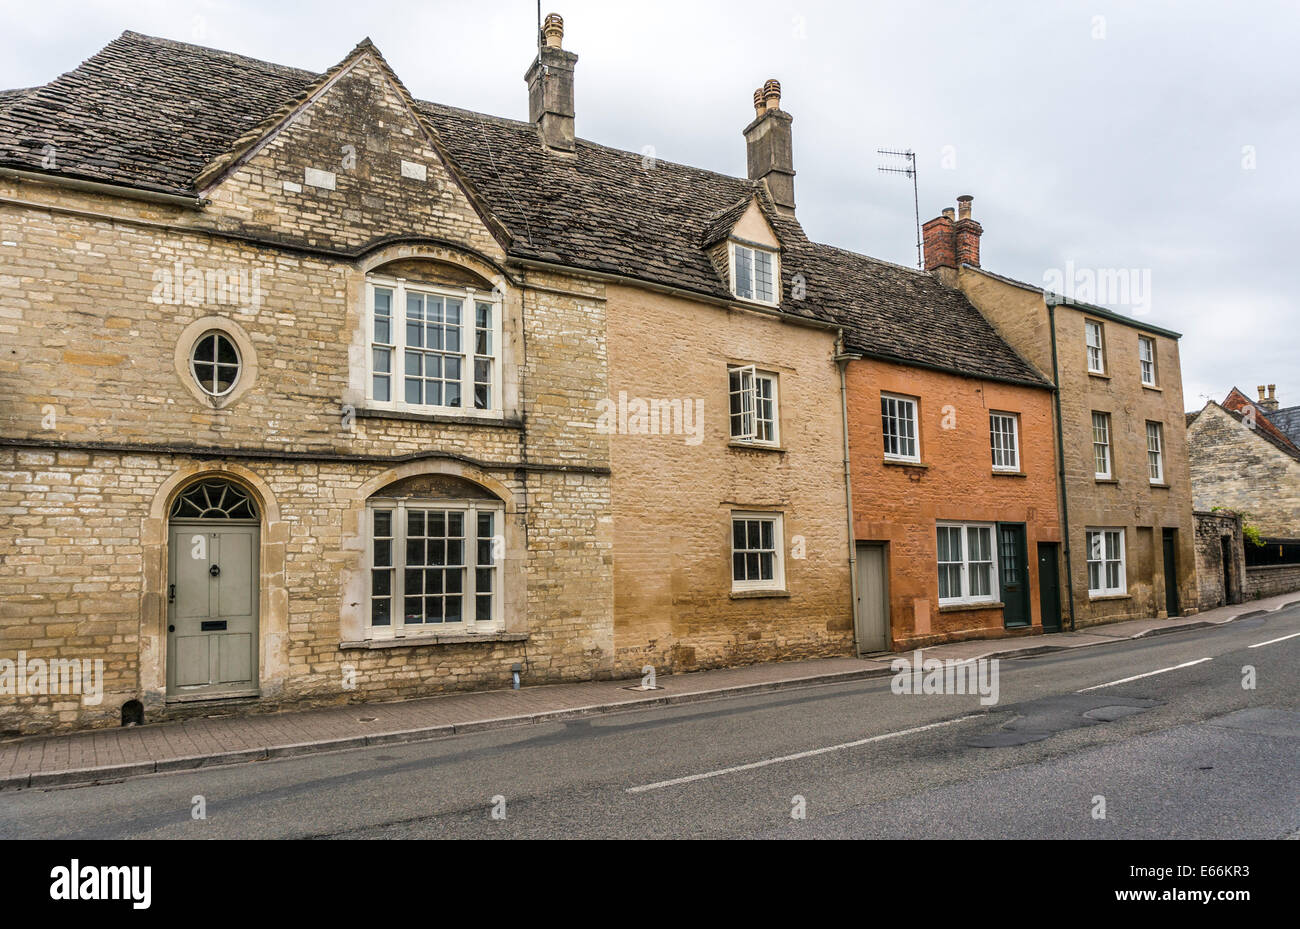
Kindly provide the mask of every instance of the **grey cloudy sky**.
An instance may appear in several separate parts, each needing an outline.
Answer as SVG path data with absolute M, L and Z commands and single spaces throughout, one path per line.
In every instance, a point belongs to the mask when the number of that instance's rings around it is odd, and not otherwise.
M 907 265 L 916 263 L 912 192 L 906 179 L 877 172 L 877 148 L 913 148 L 918 156 L 922 221 L 969 192 L 984 230 L 983 266 L 1038 285 L 1051 270 L 1131 270 L 1134 284 L 1150 279 L 1149 304 L 1117 307 L 1181 332 L 1185 406 L 1191 410 L 1235 384 L 1253 396 L 1255 384 L 1276 383 L 1283 406 L 1300 404 L 1300 318 L 1294 285 L 1300 176 L 1293 168 L 1300 145 L 1300 88 L 1295 57 L 1300 38 L 1300 7 L 1292 0 L 1211 3 L 1186 0 L 913 0 L 909 2 L 608 2 L 544 0 L 543 10 L 565 16 L 565 47 L 577 52 L 577 129 L 585 139 L 733 174 L 746 171 L 741 130 L 752 116 L 751 91 L 770 76 L 783 82 L 783 108 L 794 114 L 797 212 L 810 237 Z M 319 71 L 337 63 L 363 36 L 371 36 L 415 96 L 501 116 L 527 118 L 524 72 L 534 55 L 536 0 L 293 3 L 154 0 L 31 3 L 0 0 L 4 32 L 0 87 L 41 84 L 73 67 L 126 28 Z

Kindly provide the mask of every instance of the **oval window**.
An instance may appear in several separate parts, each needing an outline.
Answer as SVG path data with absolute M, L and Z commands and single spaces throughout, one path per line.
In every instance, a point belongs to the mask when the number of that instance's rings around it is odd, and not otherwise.
M 197 341 L 191 355 L 191 371 L 197 383 L 204 392 L 215 397 L 225 396 L 233 389 L 239 378 L 241 363 L 237 348 L 232 340 L 224 333 L 213 331 L 205 334 Z

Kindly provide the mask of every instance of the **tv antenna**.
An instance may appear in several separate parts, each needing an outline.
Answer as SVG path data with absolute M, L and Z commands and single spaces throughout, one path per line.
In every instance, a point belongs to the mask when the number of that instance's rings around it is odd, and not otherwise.
M 910 149 L 905 151 L 878 149 L 877 154 L 896 160 L 895 163 L 888 163 L 877 167 L 880 172 L 903 175 L 911 179 L 914 189 L 914 201 L 917 244 L 917 263 L 918 269 L 923 269 L 921 226 L 919 219 L 919 193 L 917 179 L 916 159 L 915 152 Z

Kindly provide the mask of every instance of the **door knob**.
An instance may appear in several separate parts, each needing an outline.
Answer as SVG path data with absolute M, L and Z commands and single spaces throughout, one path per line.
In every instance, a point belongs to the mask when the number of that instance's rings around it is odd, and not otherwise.
M 175 631 L 175 625 L 173 624 L 168 626 L 168 632 L 170 633 Z
M 215 564 L 210 566 L 209 572 L 212 577 L 218 577 L 221 573 L 219 565 Z

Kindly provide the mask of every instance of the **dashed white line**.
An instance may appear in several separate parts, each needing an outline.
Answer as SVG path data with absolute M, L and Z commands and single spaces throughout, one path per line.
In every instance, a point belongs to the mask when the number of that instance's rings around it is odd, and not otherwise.
M 712 778 L 806 758 L 944 727 L 983 716 L 985 714 L 971 714 L 959 718 L 869 737 L 862 739 L 750 763 L 624 789 L 628 793 L 638 793 Z
M 1263 642 L 1250 645 L 1249 648 L 1257 648 L 1277 643 L 1300 636 L 1300 632 L 1298 632 Z
M 1130 682 L 1144 678 L 1188 667 L 1212 660 L 1211 656 L 1166 668 L 1156 670 L 1118 680 L 1096 685 L 1075 692 L 1082 693 L 1102 688 Z

